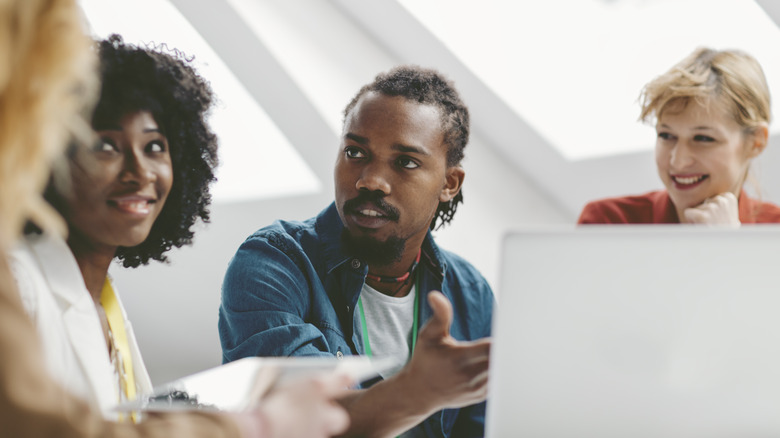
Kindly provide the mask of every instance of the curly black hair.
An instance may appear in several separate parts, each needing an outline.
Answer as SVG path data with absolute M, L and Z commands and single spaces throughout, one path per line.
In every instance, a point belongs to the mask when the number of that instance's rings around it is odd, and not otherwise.
M 361 97 L 368 92 L 378 92 L 387 96 L 399 96 L 423 104 L 435 106 L 440 110 L 444 140 L 448 146 L 447 157 L 447 166 L 458 166 L 464 157 L 464 150 L 468 142 L 470 130 L 470 121 L 468 109 L 461 99 L 453 83 L 436 70 L 428 69 L 413 65 L 403 65 L 394 68 L 387 72 L 378 74 L 373 82 L 362 87 L 346 107 L 343 114 L 346 119 Z M 451 221 L 459 204 L 463 202 L 463 191 L 461 190 L 452 200 L 440 203 L 430 225 L 431 230 L 443 227 Z
M 172 248 L 190 244 L 194 233 L 191 229 L 198 218 L 205 222 L 209 222 L 210 183 L 215 180 L 214 171 L 217 164 L 217 137 L 207 124 L 205 119 L 214 101 L 214 96 L 210 86 L 189 64 L 193 60 L 177 50 L 170 50 L 165 45 L 142 47 L 124 43 L 121 36 L 115 34 L 97 43 L 102 81 L 101 93 L 92 118 L 92 126 L 96 129 L 114 124 L 126 114 L 138 111 L 149 111 L 168 140 L 173 167 L 173 186 L 162 211 L 155 222 L 147 239 L 139 245 L 132 247 L 119 247 L 116 256 L 125 267 L 136 267 L 151 260 L 167 261 L 165 252 Z

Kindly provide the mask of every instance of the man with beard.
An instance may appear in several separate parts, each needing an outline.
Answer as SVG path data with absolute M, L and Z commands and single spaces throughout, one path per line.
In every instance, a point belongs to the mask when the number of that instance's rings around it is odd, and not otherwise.
M 491 289 L 479 272 L 463 259 L 436 246 L 430 231 L 449 222 L 462 199 L 461 188 L 466 174 L 460 165 L 469 133 L 469 113 L 452 84 L 435 71 L 406 66 L 382 74 L 359 91 L 344 111 L 344 126 L 335 171 L 335 202 L 315 217 L 303 222 L 279 221 L 256 232 L 243 243 L 229 266 L 224 282 L 219 328 L 225 362 L 249 356 L 321 356 L 366 355 L 378 358 L 391 358 L 395 366 L 383 371 L 378 382 L 368 382 L 341 400 L 352 420 L 349 436 L 483 436 L 491 321 L 494 299 Z

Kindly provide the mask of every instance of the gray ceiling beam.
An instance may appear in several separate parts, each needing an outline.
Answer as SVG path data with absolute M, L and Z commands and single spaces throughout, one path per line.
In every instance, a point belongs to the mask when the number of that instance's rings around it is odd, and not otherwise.
M 305 94 L 275 58 L 271 52 L 226 0 L 170 0 L 208 43 L 299 152 L 308 166 L 320 180 L 325 194 L 332 197 L 333 187 L 332 169 L 334 160 L 333 147 L 339 140 Z
M 774 21 L 776 25 L 780 26 L 780 3 L 776 0 L 756 0 L 757 4 L 762 7 L 769 17 Z

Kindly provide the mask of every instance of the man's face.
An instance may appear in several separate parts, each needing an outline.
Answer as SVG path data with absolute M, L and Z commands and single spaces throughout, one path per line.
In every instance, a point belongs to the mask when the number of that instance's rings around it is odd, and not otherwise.
M 458 193 L 465 175 L 459 166 L 447 167 L 447 146 L 444 142 L 439 111 L 435 106 L 416 103 L 403 97 L 392 97 L 374 92 L 364 94 L 346 118 L 339 153 L 335 168 L 335 195 L 338 212 L 346 228 L 347 241 L 363 247 L 363 253 L 387 251 L 387 242 L 396 242 L 397 254 L 376 254 L 379 265 L 400 259 L 404 246 L 416 252 L 424 239 L 439 203 L 449 201 Z

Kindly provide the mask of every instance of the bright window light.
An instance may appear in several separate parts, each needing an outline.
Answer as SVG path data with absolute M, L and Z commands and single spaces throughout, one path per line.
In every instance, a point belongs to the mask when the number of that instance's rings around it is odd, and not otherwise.
M 212 190 L 215 202 L 239 201 L 313 193 L 321 189 L 319 181 L 287 139 L 207 43 L 173 5 L 166 0 L 79 0 L 95 37 L 104 38 L 113 33 L 121 34 L 125 41 L 133 44 L 164 43 L 169 47 L 181 50 L 188 56 L 195 56 L 193 63 L 197 71 L 210 82 L 218 100 L 209 120 L 220 141 L 219 151 L 220 165 L 216 172 L 218 180 Z
M 741 49 L 756 57 L 763 67 L 771 90 L 780 93 L 780 30 L 756 2 L 741 0 L 560 0 L 555 1 L 451 0 L 398 0 L 401 4 L 432 32 L 474 73 L 567 159 L 574 160 L 651 149 L 654 144 L 655 130 L 637 121 L 639 110 L 637 99 L 643 85 L 668 69 L 699 46 L 721 49 Z M 780 132 L 780 124 L 775 123 L 771 132 Z

